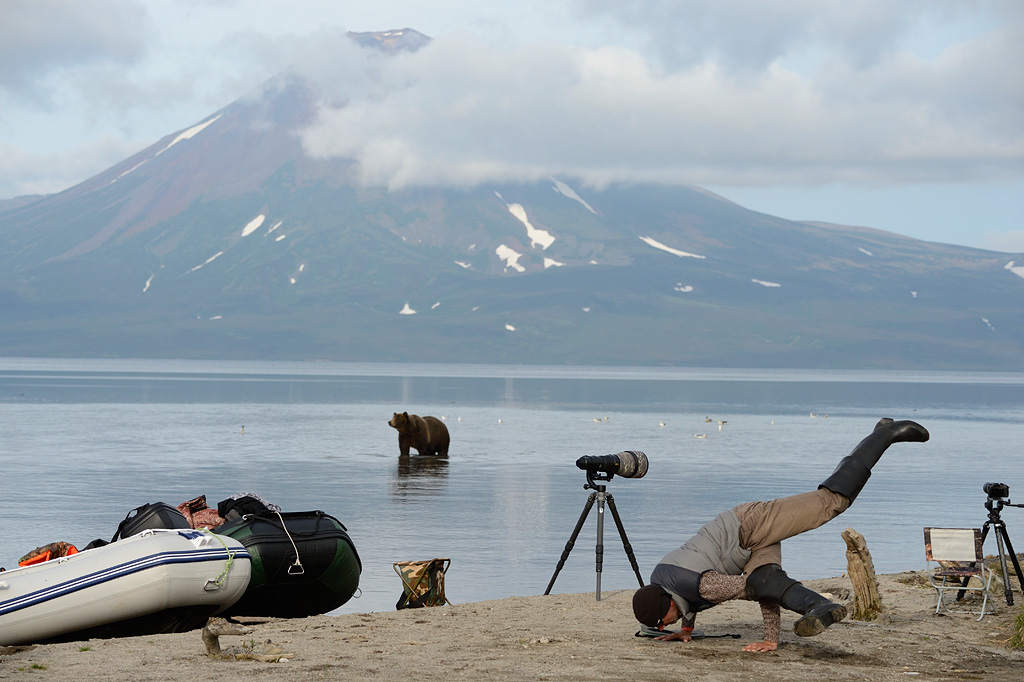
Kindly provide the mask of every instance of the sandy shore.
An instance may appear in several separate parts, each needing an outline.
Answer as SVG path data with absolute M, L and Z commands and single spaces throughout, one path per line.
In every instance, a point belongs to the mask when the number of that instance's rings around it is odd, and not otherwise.
M 934 591 L 923 584 L 923 574 L 911 572 L 878 577 L 885 612 L 875 622 L 844 621 L 816 638 L 800 639 L 791 632 L 794 614 L 783 612 L 783 633 L 779 651 L 759 654 L 741 652 L 742 645 L 761 638 L 760 610 L 754 602 L 729 602 L 700 615 L 696 626 L 708 635 L 739 634 L 740 638 L 708 638 L 687 643 L 661 642 L 633 636 L 638 628 L 630 608 L 632 590 L 605 592 L 598 603 L 592 593 L 514 598 L 416 610 L 296 619 L 241 618 L 253 633 L 220 637 L 222 647 L 261 646 L 268 640 L 294 655 L 282 662 L 213 659 L 206 655 L 200 632 L 18 647 L 0 647 L 0 679 L 30 679 L 33 674 L 68 680 L 235 680 L 253 677 L 278 680 L 356 680 L 388 677 L 393 680 L 672 680 L 685 679 L 718 681 L 745 680 L 1015 680 L 1024 668 L 1024 651 L 1006 647 L 1022 600 L 1018 595 L 1010 608 L 999 591 L 995 600 L 1000 612 L 979 622 L 967 615 L 934 615 Z M 844 597 L 853 589 L 846 577 L 807 582 L 810 587 Z

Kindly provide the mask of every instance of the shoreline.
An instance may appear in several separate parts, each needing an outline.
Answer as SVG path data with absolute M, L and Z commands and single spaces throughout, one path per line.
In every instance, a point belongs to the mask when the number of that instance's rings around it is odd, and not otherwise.
M 710 637 L 690 642 L 660 642 L 633 636 L 639 628 L 630 610 L 633 589 L 603 592 L 601 602 L 590 593 L 516 597 L 431 608 L 289 619 L 251 617 L 236 619 L 252 629 L 251 634 L 221 636 L 221 647 L 262 646 L 269 640 L 295 656 L 280 662 L 216 659 L 206 655 L 201 630 L 183 633 L 0 648 L 0 679 L 35 673 L 55 674 L 82 682 L 131 679 L 142 682 L 149 680 L 194 679 L 217 682 L 258 675 L 272 679 L 365 679 L 378 676 L 420 680 L 483 679 L 507 681 L 670 680 L 687 674 L 712 682 L 767 678 L 819 682 L 823 679 L 905 680 L 909 675 L 931 680 L 1017 679 L 1024 664 L 1024 650 L 1006 646 L 1023 599 L 1008 607 L 1000 588 L 991 595 L 999 612 L 977 621 L 975 615 L 935 615 L 935 591 L 925 582 L 924 571 L 877 575 L 884 609 L 872 623 L 844 620 L 817 637 L 802 639 L 791 632 L 796 615 L 784 610 L 779 650 L 768 653 L 742 652 L 742 645 L 761 639 L 761 611 L 755 602 L 731 601 L 699 614 L 696 626 Z M 811 589 L 833 593 L 840 602 L 852 600 L 852 585 L 846 576 L 805 582 Z M 709 636 L 739 633 L 739 638 Z

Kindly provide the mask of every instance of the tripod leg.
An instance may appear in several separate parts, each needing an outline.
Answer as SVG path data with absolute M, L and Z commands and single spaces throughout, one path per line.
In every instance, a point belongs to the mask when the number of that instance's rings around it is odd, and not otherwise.
M 1007 605 L 1013 605 L 1012 587 L 1009 582 L 1006 560 L 1003 543 L 1003 536 L 997 527 L 996 538 L 1002 577 L 1004 585 L 1004 594 Z
M 1012 592 L 1012 586 L 1010 582 L 1007 567 L 1006 551 L 1004 548 L 1004 542 L 1009 551 L 1010 556 L 1017 572 L 1018 580 L 1021 581 L 1022 588 L 1024 588 L 1024 581 L 1021 576 L 1021 570 L 1004 525 L 999 525 L 996 529 L 996 535 L 1003 581 L 1004 583 L 1004 594 L 1007 605 L 1012 606 L 1014 603 Z
M 601 600 L 601 581 L 603 566 L 604 545 L 603 540 L 605 501 L 607 494 L 599 491 L 597 496 L 598 502 L 597 539 L 595 550 L 596 566 L 596 589 L 595 594 L 597 602 Z
M 1015 569 L 1022 591 L 1024 591 L 1024 573 L 1022 570 L 1014 549 L 1004 526 L 1000 529 L 1012 563 Z
M 545 595 L 549 594 L 560 571 L 563 567 L 574 545 L 580 531 L 596 499 L 597 493 L 591 493 L 588 498 L 583 510 L 573 531 L 564 549 L 558 562 L 554 573 L 544 593 Z
M 608 493 L 607 498 L 608 504 L 622 540 L 625 552 L 630 562 L 632 568 L 638 580 L 640 587 L 644 587 L 644 582 L 642 577 L 632 548 L 629 542 L 621 519 L 614 502 L 612 495 Z

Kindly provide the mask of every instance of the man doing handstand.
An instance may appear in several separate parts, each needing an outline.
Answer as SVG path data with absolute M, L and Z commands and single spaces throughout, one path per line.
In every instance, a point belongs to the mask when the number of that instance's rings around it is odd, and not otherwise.
M 726 511 L 705 525 L 681 547 L 667 554 L 653 570 L 650 584 L 636 591 L 633 600 L 634 615 L 641 624 L 663 631 L 665 626 L 682 619 L 682 631 L 661 636 L 656 639 L 690 641 L 697 613 L 730 599 L 758 600 L 764 623 L 764 641 L 746 645 L 745 651 L 774 651 L 778 645 L 780 625 L 780 606 L 801 614 L 793 629 L 799 637 L 815 636 L 847 616 L 846 608 L 819 595 L 788 576 L 781 566 L 781 540 L 821 526 L 847 509 L 865 485 L 873 467 L 891 444 L 899 442 L 925 442 L 930 438 L 927 430 L 917 423 L 883 418 L 815 491 L 763 502 L 746 502 Z

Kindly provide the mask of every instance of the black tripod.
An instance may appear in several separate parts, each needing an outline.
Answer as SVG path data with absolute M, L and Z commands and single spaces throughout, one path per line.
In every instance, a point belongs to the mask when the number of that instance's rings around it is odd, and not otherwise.
M 990 496 L 984 505 L 988 511 L 988 520 L 984 523 L 981 538 L 983 544 L 990 529 L 995 529 L 999 557 L 1004 588 L 1004 593 L 1007 605 L 1012 606 L 1014 603 L 1007 565 L 1007 551 L 1021 586 L 1024 590 L 1024 576 L 1007 532 L 1006 527 L 1000 516 L 1001 509 L 1005 506 L 1024 508 L 1024 504 L 1012 504 L 1008 499 L 994 498 Z M 957 595 L 958 601 L 966 593 L 962 590 Z M 965 578 L 961 585 L 965 587 L 969 579 Z
M 587 469 L 587 483 L 583 488 L 595 490 L 589 495 L 582 512 L 559 560 L 557 566 L 544 594 L 549 594 L 560 571 L 563 567 L 573 547 L 581 529 L 595 501 L 598 505 L 596 558 L 596 600 L 601 601 L 601 579 L 604 549 L 603 538 L 605 501 L 611 511 L 626 553 L 640 586 L 644 586 L 637 562 L 620 517 L 611 494 L 606 492 L 606 486 L 595 481 L 607 482 L 614 475 Z

